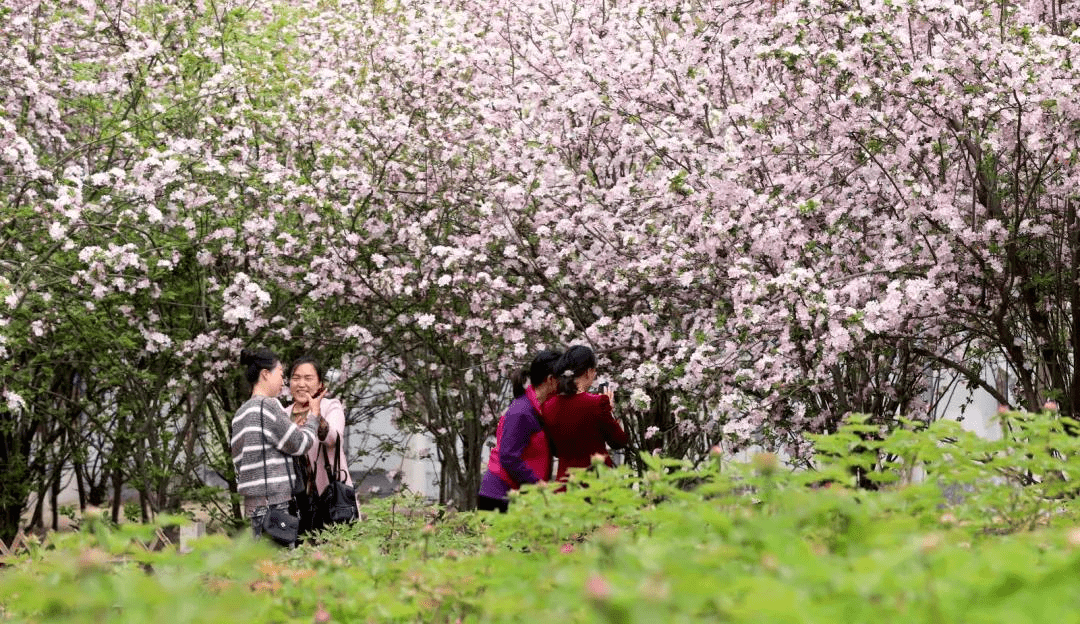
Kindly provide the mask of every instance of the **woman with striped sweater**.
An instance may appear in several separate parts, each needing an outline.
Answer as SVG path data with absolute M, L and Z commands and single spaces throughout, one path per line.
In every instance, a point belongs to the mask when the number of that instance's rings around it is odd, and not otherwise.
M 302 456 L 316 444 L 316 432 L 322 418 L 310 417 L 302 427 L 293 423 L 278 400 L 283 384 L 283 366 L 274 353 L 265 349 L 251 350 L 243 349 L 239 362 L 246 368 L 246 379 L 253 385 L 252 397 L 240 407 L 232 421 L 231 451 L 237 478 L 237 490 L 244 497 L 245 515 L 250 518 L 255 537 L 260 537 L 262 520 L 270 509 L 288 509 L 293 496 L 291 484 L 296 480 L 289 456 Z

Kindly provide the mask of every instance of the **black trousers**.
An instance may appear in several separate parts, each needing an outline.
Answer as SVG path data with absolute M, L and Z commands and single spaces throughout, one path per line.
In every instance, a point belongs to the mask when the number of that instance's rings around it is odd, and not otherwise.
M 486 511 L 495 511 L 497 510 L 501 513 L 506 513 L 508 509 L 509 501 L 507 500 L 496 499 L 480 495 L 477 496 L 477 510 Z

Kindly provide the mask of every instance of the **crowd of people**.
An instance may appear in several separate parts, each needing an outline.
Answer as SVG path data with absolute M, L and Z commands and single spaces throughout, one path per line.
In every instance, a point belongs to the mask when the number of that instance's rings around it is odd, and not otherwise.
M 266 533 L 279 545 L 294 546 L 307 534 L 333 523 L 350 521 L 360 518 L 345 450 L 345 410 L 340 400 L 326 396 L 325 373 L 317 361 L 307 356 L 292 362 L 288 375 L 292 403 L 286 408 L 279 402 L 286 376 L 283 364 L 272 351 L 244 349 L 239 360 L 252 387 L 251 397 L 239 407 L 232 421 L 231 448 L 239 493 L 243 496 L 245 512 L 256 538 Z M 609 450 L 625 448 L 629 438 L 613 415 L 613 392 L 602 385 L 596 394 L 590 392 L 597 379 L 597 358 L 588 346 L 575 345 L 562 352 L 542 350 L 528 364 L 511 375 L 514 398 L 498 423 L 495 442 L 477 497 L 477 509 L 507 512 L 510 492 L 524 485 L 550 480 L 557 460 L 556 480 L 565 481 L 571 469 L 589 468 L 597 455 L 613 466 Z

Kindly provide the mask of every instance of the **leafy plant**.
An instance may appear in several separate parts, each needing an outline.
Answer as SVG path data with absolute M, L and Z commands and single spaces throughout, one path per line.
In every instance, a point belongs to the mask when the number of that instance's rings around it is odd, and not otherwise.
M 198 540 L 192 553 L 146 552 L 135 541 L 151 537 L 154 526 L 112 525 L 91 514 L 78 533 L 54 534 L 0 572 L 0 610 L 11 621 L 94 622 L 104 619 L 128 622 L 310 621 L 439 622 L 734 622 L 943 621 L 1004 622 L 1068 620 L 1077 596 L 1072 577 L 1080 568 L 1080 529 L 1073 498 L 1057 498 L 1069 488 L 1045 476 L 1060 472 L 1064 455 L 1077 450 L 1060 419 L 1008 413 L 1012 438 L 996 445 L 943 424 L 892 432 L 874 449 L 890 458 L 875 470 L 884 486 L 873 492 L 846 487 L 849 463 L 837 460 L 814 471 L 788 469 L 775 455 L 761 454 L 748 463 L 729 462 L 717 454 L 700 465 L 643 456 L 644 473 L 602 467 L 575 475 L 561 493 L 556 483 L 530 487 L 513 498 L 509 513 L 461 512 L 402 495 L 366 503 L 363 522 L 324 531 L 296 550 L 280 551 L 251 541 L 246 531 L 232 540 L 217 534 Z M 865 424 L 857 421 L 814 441 L 819 448 L 839 449 L 865 438 Z M 952 497 L 942 483 L 971 484 L 965 497 Z M 907 478 L 912 462 L 926 470 L 925 479 Z M 183 518 L 162 518 L 164 524 L 184 522 Z

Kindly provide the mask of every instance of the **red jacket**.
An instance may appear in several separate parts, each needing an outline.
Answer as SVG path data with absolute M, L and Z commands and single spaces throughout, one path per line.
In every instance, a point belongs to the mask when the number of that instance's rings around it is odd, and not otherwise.
M 580 392 L 573 396 L 556 395 L 548 399 L 542 406 L 542 416 L 549 439 L 553 442 L 556 456 L 559 460 L 558 479 L 565 480 L 569 468 L 586 468 L 591 466 L 592 456 L 598 454 L 603 455 L 608 466 L 614 466 L 606 446 L 616 449 L 624 448 L 628 442 L 628 436 L 612 415 L 612 405 L 607 395 Z

